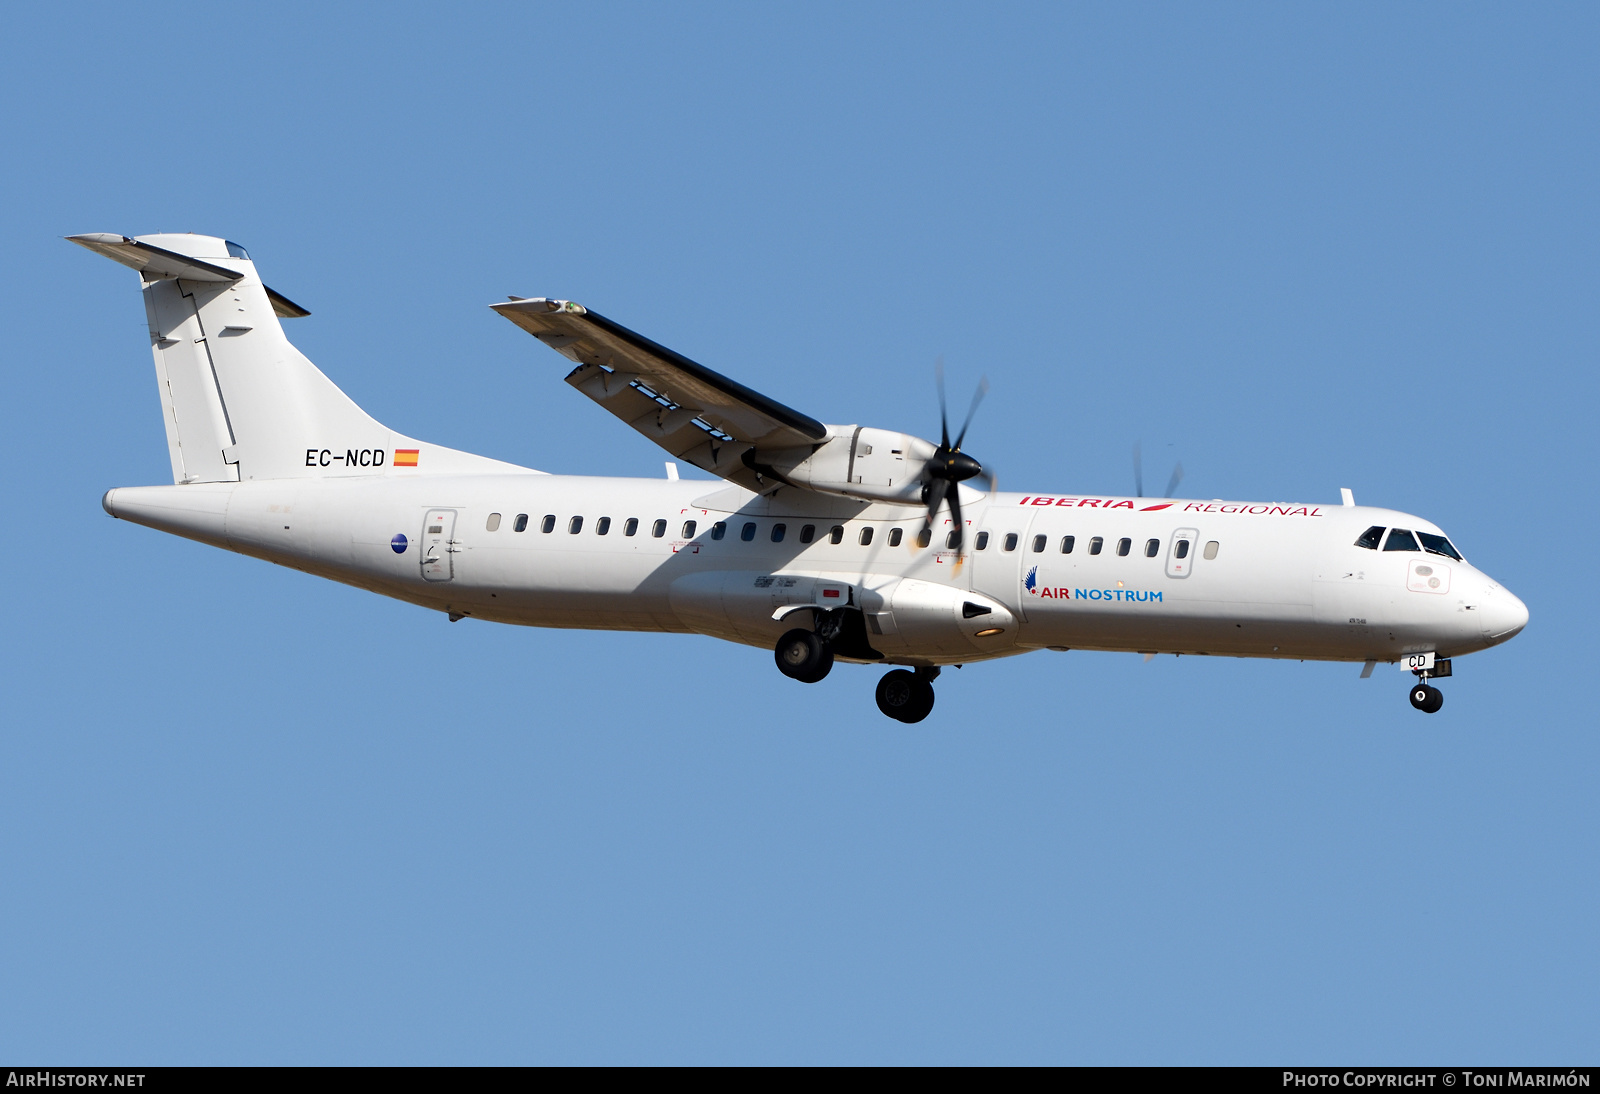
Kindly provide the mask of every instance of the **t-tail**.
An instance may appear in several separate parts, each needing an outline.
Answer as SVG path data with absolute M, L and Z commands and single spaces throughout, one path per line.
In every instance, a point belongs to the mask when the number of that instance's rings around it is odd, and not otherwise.
M 134 238 L 94 232 L 67 239 L 132 268 L 140 274 L 173 477 L 175 484 L 223 483 L 249 480 L 524 470 L 513 465 L 418 441 L 392 430 L 371 418 L 286 339 L 280 320 L 310 313 L 265 285 L 243 247 L 220 238 L 193 234 L 159 234 Z

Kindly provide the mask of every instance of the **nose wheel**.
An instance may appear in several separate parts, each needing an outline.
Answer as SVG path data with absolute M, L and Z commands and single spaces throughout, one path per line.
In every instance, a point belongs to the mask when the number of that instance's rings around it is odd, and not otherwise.
M 1437 713 L 1443 706 L 1443 693 L 1438 689 L 1420 681 L 1412 687 L 1409 697 L 1411 704 L 1415 709 L 1428 713 Z
M 876 700 L 880 710 L 887 716 L 908 724 L 920 722 L 931 712 L 935 701 L 934 689 L 928 676 L 903 670 L 892 670 L 879 680 L 876 690 Z

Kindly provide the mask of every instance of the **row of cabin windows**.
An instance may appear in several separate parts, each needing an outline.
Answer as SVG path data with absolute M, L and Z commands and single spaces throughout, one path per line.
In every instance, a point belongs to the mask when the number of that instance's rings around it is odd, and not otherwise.
M 1155 558 L 1160 553 L 1161 541 L 1156 538 L 1148 538 L 1143 545 L 1144 557 Z M 1117 540 L 1115 552 L 1118 557 L 1126 557 L 1132 553 L 1133 540 L 1127 536 Z M 1037 533 L 1031 540 L 1031 553 L 1042 553 L 1048 548 L 1049 536 Z M 1096 536 L 1089 539 L 1087 552 L 1094 557 L 1103 553 L 1105 542 L 1103 537 Z M 1018 533 L 1007 533 L 1002 542 L 1002 550 L 1008 552 L 1016 551 L 1020 543 Z M 1066 535 L 1059 542 L 1059 554 L 1073 554 L 1076 544 L 1076 536 Z M 1176 544 L 1174 554 L 1177 559 L 1187 558 L 1190 552 L 1190 541 L 1181 538 Z M 1219 548 L 1219 541 L 1208 541 L 1204 548 L 1204 557 L 1209 560 L 1216 559 Z M 981 551 L 987 548 L 990 537 L 988 531 L 980 531 L 976 537 L 975 549 Z
M 1371 526 L 1355 542 L 1356 546 L 1377 551 L 1382 540 L 1382 550 L 1420 553 L 1425 552 L 1451 558 L 1456 561 L 1464 561 L 1459 553 L 1445 536 L 1396 528 L 1387 529 L 1388 537 L 1384 538 L 1385 528 L 1381 526 Z
M 798 543 L 809 544 L 816 540 L 817 525 L 805 524 L 798 530 Z M 770 542 L 779 543 L 786 539 L 788 528 L 787 523 L 779 522 L 770 526 Z M 757 536 L 758 524 L 745 521 L 740 530 L 740 541 L 753 542 Z M 845 526 L 835 524 L 827 530 L 826 537 L 831 544 L 843 543 Z M 856 538 L 861 546 L 873 543 L 875 531 L 873 525 L 864 525 Z M 1161 541 L 1150 537 L 1143 546 L 1144 557 L 1155 558 L 1159 554 Z M 1019 535 L 1013 532 L 1005 535 L 1001 550 L 1012 553 L 1019 547 Z M 1115 552 L 1120 558 L 1131 554 L 1133 539 L 1124 537 L 1117 541 Z M 686 540 L 694 538 L 698 526 L 696 520 L 687 520 L 681 527 L 680 538 Z M 1088 555 L 1099 556 L 1104 549 L 1104 537 L 1094 536 L 1088 542 Z M 920 548 L 931 546 L 932 530 L 924 528 L 915 535 L 914 543 Z M 722 541 L 727 533 L 727 522 L 717 521 L 711 527 L 711 540 Z M 1059 551 L 1063 554 L 1073 554 L 1077 537 L 1068 534 L 1060 540 Z M 889 529 L 887 544 L 897 548 L 903 541 L 904 529 L 897 527 Z M 1038 534 L 1033 537 L 1031 547 L 1033 554 L 1046 551 L 1049 536 Z M 595 523 L 595 534 L 603 536 L 609 533 L 612 523 L 611 517 L 599 517 Z M 573 516 L 567 521 L 568 534 L 580 534 L 584 525 L 583 516 Z M 629 517 L 623 524 L 623 535 L 630 538 L 638 533 L 640 521 Z M 651 537 L 664 538 L 668 521 L 657 518 L 651 526 Z M 557 520 L 554 514 L 546 514 L 540 522 L 540 532 L 553 533 Z M 528 526 L 529 514 L 516 515 L 512 527 L 513 532 L 525 532 Z M 990 540 L 989 531 L 979 531 L 974 544 L 976 551 L 986 550 Z M 1190 543 L 1186 539 L 1178 541 L 1174 556 L 1181 560 L 1189 555 Z M 493 533 L 501 526 L 501 513 L 490 513 L 485 528 Z M 1218 541 L 1208 541 L 1204 549 L 1204 557 L 1209 560 L 1217 558 Z M 946 535 L 946 547 L 956 549 L 959 545 L 960 532 L 953 530 Z
M 603 536 L 609 534 L 613 523 L 611 517 L 601 517 L 596 520 L 594 527 L 595 534 Z M 582 532 L 586 518 L 580 516 L 573 516 L 568 520 L 566 529 L 569 534 L 578 534 Z M 640 523 L 639 518 L 628 518 L 623 523 L 623 536 L 634 537 L 639 531 Z M 539 527 L 542 533 L 553 533 L 558 520 L 554 514 L 547 514 L 541 519 Z M 512 530 L 518 533 L 525 532 L 529 524 L 529 514 L 524 513 L 516 515 L 512 524 Z M 668 521 L 658 518 L 651 526 L 651 537 L 660 538 L 665 537 Z M 499 530 L 502 519 L 502 513 L 490 513 L 486 522 L 486 530 L 491 532 Z M 693 537 L 697 522 L 690 520 L 683 525 L 682 536 L 686 539 Z

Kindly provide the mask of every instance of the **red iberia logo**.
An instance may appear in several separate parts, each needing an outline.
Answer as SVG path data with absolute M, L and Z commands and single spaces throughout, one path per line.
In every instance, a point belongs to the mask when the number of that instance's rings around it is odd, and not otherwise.
M 419 449 L 398 449 L 394 451 L 393 467 L 414 467 L 418 466 Z

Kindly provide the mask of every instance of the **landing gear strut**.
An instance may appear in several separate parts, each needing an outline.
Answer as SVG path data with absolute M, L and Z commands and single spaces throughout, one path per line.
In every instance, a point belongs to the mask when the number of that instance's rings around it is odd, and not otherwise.
M 940 671 L 936 668 L 918 669 L 915 673 L 904 670 L 893 670 L 882 677 L 876 689 L 876 700 L 880 710 L 886 715 L 908 724 L 922 721 L 931 711 L 936 700 L 931 681 Z

